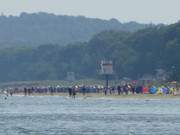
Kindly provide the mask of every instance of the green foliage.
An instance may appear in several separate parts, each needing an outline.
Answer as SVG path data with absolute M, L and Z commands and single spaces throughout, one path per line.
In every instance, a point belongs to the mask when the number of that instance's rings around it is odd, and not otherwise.
M 180 56 L 180 23 L 167 26 L 155 26 L 132 33 L 119 31 L 105 31 L 93 36 L 89 42 L 77 42 L 66 46 L 52 45 L 53 44 L 42 45 L 38 47 L 30 48 L 21 47 L 2 49 L 0 51 L 0 82 L 11 81 L 16 81 L 49 80 L 56 80 L 65 79 L 68 72 L 74 72 L 77 79 L 98 78 L 99 76 L 98 72 L 100 68 L 100 60 L 112 60 L 114 64 L 114 68 L 115 74 L 118 78 L 127 77 L 136 78 L 145 74 L 154 74 L 156 69 L 161 68 L 172 74 L 171 79 L 180 79 L 180 64 L 179 60 Z
M 22 46 L 26 45 L 31 46 L 38 46 L 42 44 L 55 44 L 64 45 L 75 42 L 79 41 L 84 42 L 84 41 L 88 41 L 93 35 L 105 30 L 113 30 L 136 31 L 149 26 L 147 25 L 141 24 L 135 23 L 137 22 L 125 23 L 121 23 L 115 19 L 107 20 L 88 18 L 81 16 L 73 17 L 75 16 L 69 16 L 57 15 L 40 12 L 40 13 L 29 14 L 27 13 L 23 13 L 19 16 L 0 16 L 0 42 L 1 46 L 0 47 L 15 46 Z

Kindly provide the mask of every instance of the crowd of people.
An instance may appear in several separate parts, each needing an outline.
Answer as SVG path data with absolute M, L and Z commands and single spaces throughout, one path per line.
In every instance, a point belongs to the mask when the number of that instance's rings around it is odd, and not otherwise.
M 76 93 L 83 93 L 81 94 L 85 95 L 85 93 L 99 93 L 101 88 L 97 86 L 76 86 L 64 87 L 60 87 L 59 85 L 57 86 L 51 86 L 45 87 L 47 86 L 39 87 L 30 87 L 8 88 L 1 91 L 3 91 L 9 95 L 11 95 L 11 96 L 15 94 L 22 94 L 26 96 L 29 96 L 35 94 L 48 94 L 52 95 L 60 93 L 68 93 L 69 95 L 70 96 L 75 97 Z
M 77 93 L 82 93 L 80 94 L 85 95 L 89 93 L 104 93 L 104 95 L 120 95 L 139 94 L 160 94 L 165 95 L 169 94 L 176 95 L 178 90 L 177 87 L 172 86 L 168 86 L 162 85 L 158 87 L 154 86 L 144 87 L 146 86 L 138 85 L 134 85 L 130 83 L 127 83 L 129 84 L 106 87 L 98 85 L 92 86 L 85 86 L 85 85 L 66 87 L 55 86 L 45 87 L 25 87 L 15 88 L 11 88 L 4 90 L 7 94 L 12 96 L 14 94 L 20 94 L 20 93 L 26 96 L 28 96 L 34 94 L 48 94 L 53 95 L 59 93 L 66 93 L 71 97 L 75 98 L 75 97 Z

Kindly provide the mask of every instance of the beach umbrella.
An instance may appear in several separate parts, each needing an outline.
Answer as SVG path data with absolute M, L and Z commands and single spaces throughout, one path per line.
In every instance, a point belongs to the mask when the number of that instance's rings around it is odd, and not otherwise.
M 174 84 L 178 83 L 175 81 L 170 82 L 173 84 Z
M 151 94 L 156 94 L 157 90 L 158 89 L 154 86 L 150 88 L 149 91 Z
M 162 87 L 158 87 L 157 90 L 157 94 L 161 94 L 159 95 L 163 94 L 163 89 L 162 88 L 164 87 L 160 86 Z
M 145 94 L 149 93 L 149 88 L 147 87 L 143 87 L 143 93 Z
M 163 86 L 162 90 L 164 94 L 168 94 L 168 88 L 164 87 Z

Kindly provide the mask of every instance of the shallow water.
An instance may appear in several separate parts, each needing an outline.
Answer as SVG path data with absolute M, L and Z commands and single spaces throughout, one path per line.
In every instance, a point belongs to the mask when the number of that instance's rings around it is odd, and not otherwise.
M 180 100 L 178 99 L 149 100 L 127 99 L 110 99 L 102 98 L 98 99 L 92 98 L 83 98 L 73 99 L 65 97 L 55 96 L 42 96 L 31 97 L 18 96 L 14 97 L 9 97 L 6 101 L 0 96 L 0 134 L 5 135 L 65 135 L 63 134 L 72 135 L 80 134 L 85 135 L 130 135 L 128 134 L 135 135 L 180 135 Z

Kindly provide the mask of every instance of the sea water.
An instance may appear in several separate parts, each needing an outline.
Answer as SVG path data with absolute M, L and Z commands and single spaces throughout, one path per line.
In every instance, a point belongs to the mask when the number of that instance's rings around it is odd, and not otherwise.
M 12 97 L 8 97 L 6 101 L 3 97 L 0 97 L 0 135 L 67 135 L 134 135 L 180 135 L 180 99 L 161 99 L 157 100 L 131 99 L 123 99 L 93 98 L 80 98 L 74 99 L 66 97 L 56 96 L 31 96 L 27 97 L 23 96 L 16 96 Z

